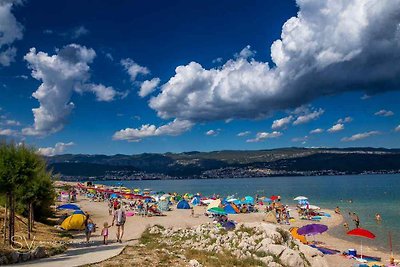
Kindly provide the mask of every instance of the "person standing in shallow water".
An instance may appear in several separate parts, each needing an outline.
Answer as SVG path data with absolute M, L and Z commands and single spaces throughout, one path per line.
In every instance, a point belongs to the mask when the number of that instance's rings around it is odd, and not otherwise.
M 358 215 L 354 212 L 353 211 L 352 218 L 353 222 L 354 221 L 356 229 L 357 228 L 359 228 L 360 224 L 360 220 Z

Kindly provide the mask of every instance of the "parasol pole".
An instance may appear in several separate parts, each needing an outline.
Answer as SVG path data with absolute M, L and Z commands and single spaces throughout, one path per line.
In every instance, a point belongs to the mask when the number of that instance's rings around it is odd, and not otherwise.
M 363 243 L 361 238 L 361 252 L 360 257 L 361 255 L 361 261 L 363 258 Z
M 392 240 L 391 232 L 390 231 L 388 232 L 389 238 L 389 244 L 391 255 L 391 257 L 393 257 L 393 253 Z

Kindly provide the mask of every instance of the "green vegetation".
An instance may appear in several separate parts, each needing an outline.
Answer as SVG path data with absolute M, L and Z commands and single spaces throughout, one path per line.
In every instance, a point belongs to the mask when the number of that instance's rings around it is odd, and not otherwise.
M 5 222 L 4 237 L 10 245 L 15 232 L 15 224 L 16 212 L 28 218 L 27 224 L 28 238 L 30 238 L 30 234 L 33 229 L 33 224 L 35 220 L 45 220 L 51 213 L 50 206 L 54 203 L 55 193 L 51 176 L 51 172 L 48 171 L 46 162 L 40 156 L 36 154 L 34 149 L 24 145 L 2 142 L 0 145 L 0 200 L 5 207 Z

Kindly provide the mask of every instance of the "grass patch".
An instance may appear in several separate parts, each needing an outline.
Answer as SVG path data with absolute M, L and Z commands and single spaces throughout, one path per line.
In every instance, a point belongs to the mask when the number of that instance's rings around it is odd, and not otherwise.
M 287 231 L 281 228 L 276 228 L 276 231 L 280 234 L 282 238 L 284 243 L 286 243 L 290 240 L 291 236 L 291 234 Z
M 251 236 L 255 235 L 256 233 L 256 229 L 254 228 L 246 227 L 243 225 L 242 225 L 234 232 L 239 233 L 239 232 L 243 233 L 246 233 L 250 235 Z

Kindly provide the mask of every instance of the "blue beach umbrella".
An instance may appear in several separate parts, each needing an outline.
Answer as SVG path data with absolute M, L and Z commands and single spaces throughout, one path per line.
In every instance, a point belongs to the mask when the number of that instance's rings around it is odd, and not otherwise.
M 114 193 L 110 195 L 111 200 L 112 199 L 119 198 L 119 196 L 115 193 Z
M 272 199 L 265 197 L 267 198 L 265 198 L 261 201 L 266 202 L 272 202 Z
M 60 210 L 66 209 L 73 210 L 80 210 L 80 207 L 75 204 L 64 204 L 59 206 L 56 208 Z
M 254 202 L 254 198 L 250 196 L 246 196 L 244 200 L 244 203 L 247 204 L 253 204 Z
M 81 210 L 77 210 L 72 213 L 74 214 L 78 214 L 87 215 Z

